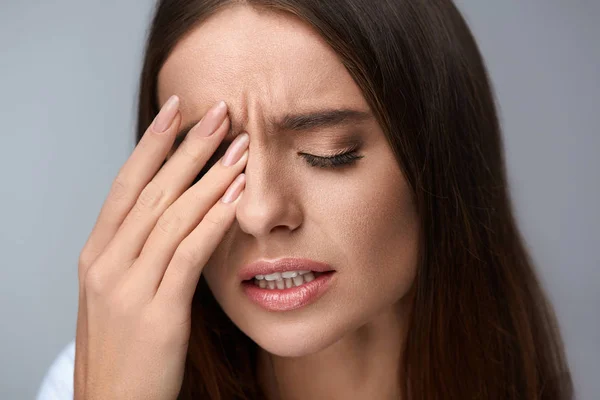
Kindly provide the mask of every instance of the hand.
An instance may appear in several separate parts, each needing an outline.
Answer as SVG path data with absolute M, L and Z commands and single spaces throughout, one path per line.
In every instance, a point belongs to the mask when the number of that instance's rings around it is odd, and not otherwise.
M 213 107 L 189 133 L 181 145 L 165 163 L 181 121 L 178 98 L 174 95 L 164 106 L 116 177 L 94 227 L 79 256 L 79 305 L 77 322 L 74 388 L 76 400 L 110 399 L 175 400 L 181 388 L 191 327 L 191 303 L 202 269 L 234 220 L 237 201 L 245 185 L 245 176 L 242 172 L 247 160 L 247 135 L 238 136 L 226 153 L 195 185 L 190 186 L 227 133 L 230 124 L 226 105 Z M 222 161 L 238 154 L 241 158 L 228 167 Z M 224 193 L 230 202 L 226 203 L 221 197 Z

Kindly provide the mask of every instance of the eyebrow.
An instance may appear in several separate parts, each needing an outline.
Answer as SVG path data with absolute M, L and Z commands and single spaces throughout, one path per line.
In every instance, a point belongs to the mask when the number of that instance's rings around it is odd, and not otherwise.
M 276 131 L 281 132 L 304 132 L 312 130 L 330 128 L 358 124 L 373 119 L 373 113 L 354 109 L 342 108 L 344 109 L 327 109 L 301 114 L 287 114 L 278 120 L 271 123 Z M 177 142 L 181 142 L 189 132 L 200 120 L 196 120 L 191 122 L 178 132 L 176 139 Z M 233 138 L 234 134 L 233 124 L 230 124 L 229 131 L 226 136 Z

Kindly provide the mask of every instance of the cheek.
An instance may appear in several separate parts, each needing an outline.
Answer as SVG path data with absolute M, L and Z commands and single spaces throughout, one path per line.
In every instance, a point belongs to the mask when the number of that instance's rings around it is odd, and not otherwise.
M 334 207 L 330 207 L 329 215 L 336 220 L 328 225 L 329 236 L 337 241 L 336 246 L 342 258 L 340 268 L 349 268 L 347 276 L 350 284 L 365 293 L 375 293 L 380 290 L 397 295 L 406 292 L 412 284 L 416 272 L 419 231 L 419 221 L 409 188 L 400 172 L 391 160 L 388 165 L 380 165 L 369 172 L 373 175 L 363 177 L 351 186 L 347 186 L 346 194 L 338 198 Z
M 391 154 L 380 156 L 377 163 L 373 163 L 356 175 L 315 178 L 310 175 L 310 184 L 300 185 L 294 189 L 304 206 L 304 238 L 299 238 L 297 243 L 291 242 L 308 255 L 331 261 L 348 279 L 348 284 L 363 293 L 384 290 L 389 296 L 405 291 L 412 283 L 416 269 L 418 240 L 418 220 L 409 189 Z M 211 290 L 218 300 L 230 289 L 228 285 L 235 273 L 233 264 L 241 262 L 245 259 L 243 252 L 250 249 L 251 243 L 244 240 L 235 221 L 234 228 L 229 231 L 214 252 L 204 269 L 203 274 Z

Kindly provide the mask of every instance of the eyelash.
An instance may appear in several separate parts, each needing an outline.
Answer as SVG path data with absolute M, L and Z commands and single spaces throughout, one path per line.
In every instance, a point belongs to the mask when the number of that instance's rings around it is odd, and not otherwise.
M 352 165 L 358 160 L 364 157 L 364 156 L 357 154 L 357 146 L 356 146 L 348 150 L 344 150 L 341 152 L 328 157 L 322 156 L 317 156 L 305 153 L 297 153 L 303 156 L 306 160 L 312 167 L 323 168 L 338 168 L 347 165 Z
M 359 145 L 356 145 L 351 148 L 337 153 L 330 156 L 318 156 L 306 153 L 297 153 L 302 156 L 303 156 L 309 165 L 316 168 L 328 168 L 333 169 L 353 164 L 358 160 L 364 157 L 364 156 L 357 153 Z M 196 183 L 225 152 L 225 146 L 218 149 L 205 166 L 199 175 L 197 176 L 192 185 Z

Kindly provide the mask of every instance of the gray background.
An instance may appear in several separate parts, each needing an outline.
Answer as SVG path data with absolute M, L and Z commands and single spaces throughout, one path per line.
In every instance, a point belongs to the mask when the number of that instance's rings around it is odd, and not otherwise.
M 0 117 L 2 144 L 0 211 L 1 215 L 0 344 L 0 399 L 33 399 L 43 376 L 58 352 L 74 337 L 77 307 L 77 260 L 114 177 L 133 149 L 135 92 L 144 37 L 153 1 L 0 1 Z M 600 358 L 600 265 L 598 253 L 599 240 L 600 166 L 596 154 L 600 149 L 599 131 L 600 2 L 593 0 L 485 0 L 458 0 L 480 45 L 495 85 L 505 136 L 510 181 L 519 221 L 544 283 L 558 313 L 579 398 L 594 399 L 599 395 L 598 362 Z

